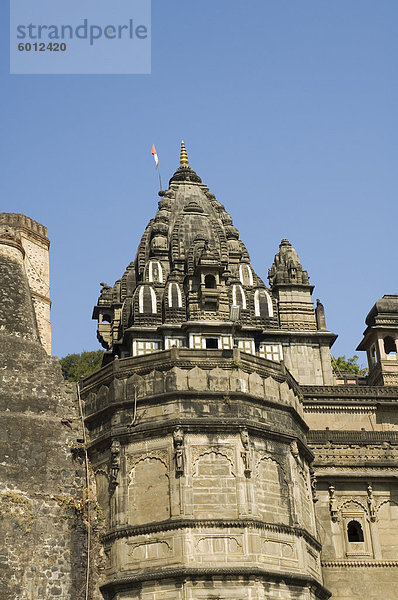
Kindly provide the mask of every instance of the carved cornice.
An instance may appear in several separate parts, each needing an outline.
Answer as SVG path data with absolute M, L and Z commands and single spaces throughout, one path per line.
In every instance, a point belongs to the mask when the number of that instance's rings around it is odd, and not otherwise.
M 388 443 L 394 445 L 398 445 L 398 431 L 374 431 L 352 430 L 310 430 L 307 435 L 307 440 L 310 445 L 331 443 L 344 444 L 368 445 Z
M 189 579 L 198 580 L 212 577 L 216 579 L 221 578 L 246 578 L 250 577 L 263 578 L 269 581 L 283 581 L 288 584 L 296 586 L 310 587 L 314 590 L 317 600 L 327 600 L 331 597 L 331 593 L 325 588 L 314 578 L 308 575 L 294 574 L 288 572 L 282 571 L 277 572 L 257 567 L 227 567 L 213 568 L 209 567 L 197 568 L 175 568 L 149 569 L 144 572 L 113 579 L 100 587 L 102 593 L 107 600 L 111 600 L 116 592 L 136 586 L 145 581 L 150 581 L 170 579 L 184 580 Z
M 398 386 L 369 386 L 347 385 L 334 385 L 332 386 L 301 386 L 301 391 L 304 397 L 304 403 L 318 403 L 326 401 L 329 399 L 334 403 L 338 400 L 346 402 L 350 400 L 354 402 L 360 399 L 364 401 L 383 402 L 398 402 Z
M 331 561 L 321 561 L 321 568 L 361 568 L 365 567 L 372 568 L 394 568 L 398 567 L 398 561 L 390 560 L 392 561 L 384 560 L 335 560 Z
M 331 403 L 311 403 L 311 404 L 304 402 L 303 405 L 305 414 L 318 413 L 325 413 L 336 414 L 344 412 L 348 412 L 352 414 L 373 414 L 377 409 L 377 404 L 368 402 L 363 405 L 363 403 L 359 404 L 352 404 L 350 405 L 345 401 L 339 404 L 335 402 Z
M 386 479 L 395 480 L 398 476 L 397 460 L 394 461 L 395 466 L 392 466 L 392 461 L 388 464 L 383 463 L 378 460 L 376 466 L 375 461 L 362 464 L 357 463 L 347 464 L 340 462 L 340 464 L 336 464 L 336 457 L 333 464 L 314 463 L 314 468 L 315 468 L 318 481 L 322 478 L 329 479 L 333 477 L 334 481 L 336 479 L 352 478 L 354 475 L 356 480 L 364 479 L 367 480 L 371 477 L 384 478 Z
M 257 519 L 243 518 L 239 519 L 230 519 L 226 520 L 222 519 L 201 520 L 197 519 L 180 519 L 163 521 L 146 525 L 118 527 L 105 534 L 102 538 L 103 542 L 107 544 L 112 542 L 117 539 L 157 533 L 161 531 L 168 531 L 184 529 L 205 528 L 215 528 L 219 529 L 232 528 L 249 528 L 302 537 L 317 551 L 321 551 L 321 546 L 320 542 L 303 528 L 294 526 L 267 523 Z

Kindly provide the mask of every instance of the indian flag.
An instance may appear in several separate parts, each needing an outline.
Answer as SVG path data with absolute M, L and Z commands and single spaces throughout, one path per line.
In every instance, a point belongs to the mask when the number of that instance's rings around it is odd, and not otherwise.
M 157 168 L 159 164 L 158 156 L 154 145 L 152 146 L 152 150 L 151 152 L 155 161 L 156 165 Z

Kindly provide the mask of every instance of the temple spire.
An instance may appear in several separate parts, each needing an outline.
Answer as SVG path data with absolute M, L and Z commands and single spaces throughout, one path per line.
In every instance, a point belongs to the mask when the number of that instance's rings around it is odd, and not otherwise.
M 180 166 L 188 166 L 188 158 L 185 146 L 184 141 L 181 141 L 180 163 Z

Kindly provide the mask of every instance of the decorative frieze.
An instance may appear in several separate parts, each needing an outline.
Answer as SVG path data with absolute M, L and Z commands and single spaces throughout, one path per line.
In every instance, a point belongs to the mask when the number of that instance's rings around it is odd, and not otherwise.
M 325 568 L 366 568 L 398 568 L 398 561 L 390 560 L 357 560 L 353 559 L 351 560 L 342 560 L 322 561 L 321 566 Z

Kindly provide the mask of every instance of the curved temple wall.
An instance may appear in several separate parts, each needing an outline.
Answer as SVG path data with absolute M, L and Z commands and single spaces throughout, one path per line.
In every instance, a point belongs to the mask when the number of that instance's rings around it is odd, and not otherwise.
M 313 457 L 305 442 L 306 429 L 297 385 L 284 366 L 237 351 L 172 349 L 142 357 L 117 360 L 83 382 L 86 421 L 90 434 L 90 456 L 97 482 L 98 499 L 103 509 L 107 525 L 104 541 L 108 563 L 102 591 L 106 599 L 210 598 L 278 598 L 283 590 L 283 598 L 329 598 L 323 587 L 320 566 L 320 546 L 316 532 L 310 463 Z

